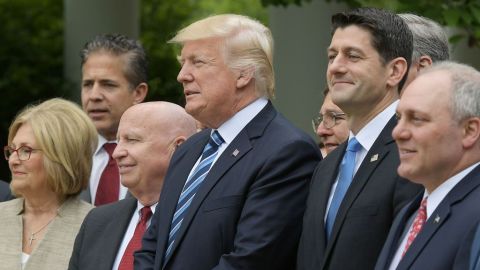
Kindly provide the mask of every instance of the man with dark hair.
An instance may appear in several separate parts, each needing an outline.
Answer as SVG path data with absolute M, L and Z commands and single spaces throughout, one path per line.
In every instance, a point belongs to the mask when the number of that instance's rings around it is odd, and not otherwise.
M 96 206 L 116 201 L 125 197 L 128 189 L 120 184 L 119 174 L 117 165 L 112 155 L 116 145 L 116 136 L 120 118 L 126 109 L 143 101 L 148 91 L 147 78 L 147 63 L 144 49 L 138 41 L 130 39 L 122 35 L 105 34 L 97 36 L 85 45 L 81 53 L 82 72 L 81 95 L 83 109 L 92 120 L 98 132 L 99 138 L 98 147 L 93 157 L 93 166 L 88 188 L 81 194 L 81 198 L 96 205 Z
M 397 148 L 390 134 L 396 122 L 394 115 L 399 93 L 405 81 L 412 50 L 412 35 L 407 26 L 400 17 L 387 11 L 371 8 L 360 8 L 350 12 L 334 14 L 332 18 L 333 34 L 328 53 L 327 80 L 332 101 L 347 114 L 350 132 L 349 141 L 342 144 L 319 164 L 313 176 L 303 224 L 303 228 L 297 260 L 297 269 L 373 269 L 394 217 L 405 203 L 420 191 L 420 187 L 400 178 L 396 172 L 399 162 Z

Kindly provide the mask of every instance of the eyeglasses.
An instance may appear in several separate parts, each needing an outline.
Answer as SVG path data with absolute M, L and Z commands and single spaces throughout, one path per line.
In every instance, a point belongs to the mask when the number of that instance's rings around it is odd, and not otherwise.
M 337 121 L 341 120 L 345 120 L 346 118 L 346 114 L 344 113 L 330 111 L 325 114 L 321 114 L 317 117 L 313 119 L 312 120 L 312 126 L 314 130 L 315 133 L 319 126 L 323 121 L 323 124 L 326 129 L 330 129 L 332 128 L 340 122 Z
M 9 159 L 14 152 L 16 152 L 19 160 L 22 161 L 26 161 L 30 159 L 31 153 L 37 151 L 42 151 L 39 149 L 34 149 L 28 146 L 22 146 L 16 149 L 13 148 L 9 146 L 5 146 L 4 149 L 4 155 L 6 160 L 10 160 Z

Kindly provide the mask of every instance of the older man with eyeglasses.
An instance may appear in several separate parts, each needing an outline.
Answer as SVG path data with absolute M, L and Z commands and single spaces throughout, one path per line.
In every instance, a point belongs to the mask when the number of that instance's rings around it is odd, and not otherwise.
M 325 154 L 322 150 L 322 155 L 326 156 L 336 148 L 340 144 L 347 140 L 349 135 L 349 131 L 347 121 L 347 115 L 335 104 L 333 102 L 329 93 L 328 86 L 324 91 L 324 100 L 319 113 L 318 117 L 312 120 L 313 127 L 315 132 L 324 146 Z

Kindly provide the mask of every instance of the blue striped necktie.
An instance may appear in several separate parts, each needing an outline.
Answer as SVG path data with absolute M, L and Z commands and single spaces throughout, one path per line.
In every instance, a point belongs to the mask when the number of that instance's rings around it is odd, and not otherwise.
M 178 232 L 188 208 L 201 184 L 208 173 L 218 153 L 219 146 L 225 141 L 222 138 L 216 129 L 211 135 L 210 139 L 204 149 L 199 163 L 187 180 L 178 200 L 175 212 L 171 223 L 167 249 L 165 253 L 164 261 L 165 263 L 171 254 L 171 251 L 174 244 L 177 233 Z
M 338 210 L 349 187 L 353 179 L 355 164 L 356 151 L 357 152 L 363 148 L 354 136 L 348 143 L 347 147 L 346 152 L 340 165 L 339 174 L 339 178 L 328 212 L 326 222 L 326 234 L 328 240 L 331 234 Z

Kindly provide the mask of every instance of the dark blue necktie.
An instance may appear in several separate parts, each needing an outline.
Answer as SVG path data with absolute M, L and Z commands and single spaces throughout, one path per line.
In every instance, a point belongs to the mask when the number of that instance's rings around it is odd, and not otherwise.
M 357 152 L 363 148 L 354 136 L 348 143 L 347 149 L 340 166 L 339 173 L 339 179 L 330 206 L 327 216 L 326 223 L 326 234 L 327 238 L 329 240 L 336 217 L 338 210 L 349 187 L 352 181 L 354 173 L 356 152 Z
M 171 253 L 172 248 L 174 244 L 177 233 L 181 225 L 188 208 L 192 201 L 200 185 L 203 181 L 208 173 L 218 152 L 219 147 L 224 141 L 216 129 L 211 135 L 210 139 L 203 151 L 200 162 L 193 172 L 187 180 L 178 200 L 175 212 L 171 224 L 168 242 L 168 247 L 164 255 L 164 262 L 166 262 Z

